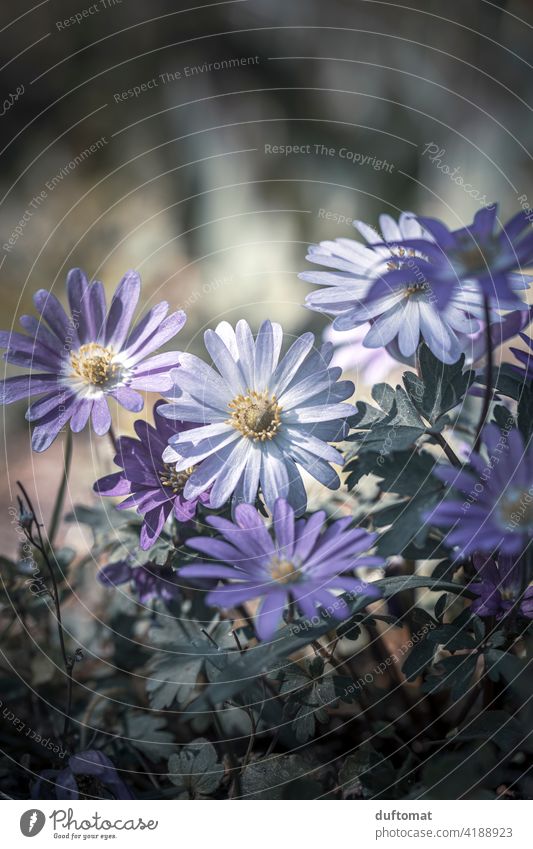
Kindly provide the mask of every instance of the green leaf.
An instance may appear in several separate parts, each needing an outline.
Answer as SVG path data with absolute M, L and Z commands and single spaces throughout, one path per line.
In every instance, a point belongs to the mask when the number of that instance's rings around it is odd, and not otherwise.
M 408 680 L 414 680 L 432 663 L 436 648 L 436 644 L 426 638 L 413 646 L 402 667 L 402 671 Z
M 168 758 L 170 751 L 175 748 L 174 735 L 166 729 L 166 722 L 164 718 L 144 711 L 131 714 L 127 716 L 127 735 L 132 746 L 141 751 L 153 762 Z
M 218 789 L 224 774 L 224 769 L 219 761 L 214 747 L 206 738 L 199 738 L 188 745 L 180 747 L 180 751 L 169 758 L 168 765 L 168 776 L 170 780 L 181 792 L 178 798 L 196 799 L 212 795 Z
M 302 757 L 295 755 L 281 755 L 250 763 L 244 771 L 242 778 L 242 795 L 247 798 L 266 800 L 271 799 L 278 800 L 292 798 L 298 798 L 293 792 L 303 779 L 309 780 L 313 766 Z M 319 785 L 317 795 L 321 794 L 321 789 Z
M 189 621 L 186 626 L 188 642 L 184 644 L 184 633 L 174 620 L 169 620 L 163 629 L 154 629 L 153 636 L 159 650 L 154 656 L 149 666 L 150 676 L 147 681 L 146 687 L 150 703 L 155 710 L 171 706 L 174 702 L 183 707 L 189 700 L 196 688 L 199 675 L 207 667 L 214 667 L 216 671 L 225 667 L 231 653 L 224 649 L 236 646 L 229 633 L 230 627 L 228 623 L 219 623 L 210 631 L 211 641 L 203 632 L 199 623 Z M 212 641 L 218 644 L 218 648 Z
M 503 395 L 517 401 L 523 392 L 524 382 L 522 375 L 508 363 L 503 363 L 499 367 L 493 380 L 493 386 L 497 394 Z M 486 374 L 484 373 L 477 376 L 476 383 L 486 386 Z
M 437 487 L 436 480 L 431 476 L 437 460 L 428 452 L 423 450 L 419 452 L 411 451 L 396 451 L 387 455 L 371 454 L 364 454 L 359 456 L 346 465 L 346 470 L 351 473 L 347 480 L 348 488 L 352 488 L 362 476 L 371 473 L 381 480 L 380 490 L 410 497 L 423 491 L 435 491 Z M 442 491 L 442 484 L 438 487 Z
M 410 499 L 401 501 L 395 500 L 380 509 L 373 512 L 372 517 L 375 524 L 378 528 L 386 526 L 391 526 L 379 536 L 376 546 L 377 553 L 385 557 L 404 553 L 405 549 L 410 546 L 421 549 L 427 542 L 431 527 L 423 518 L 436 502 L 443 490 L 435 488 L 433 492 L 427 491 L 418 493 Z M 418 559 L 422 555 L 418 554 L 414 559 Z M 438 556 L 436 548 L 434 557 Z
M 282 681 L 279 694 L 288 696 L 286 704 L 286 714 L 293 717 L 292 728 L 299 743 L 305 742 L 315 734 L 316 724 L 326 722 L 328 718 L 326 707 L 334 704 L 337 700 L 334 682 L 331 674 L 324 675 L 324 661 L 319 657 L 315 657 L 312 661 L 302 664 L 292 664 L 282 670 L 278 676 Z
M 387 798 L 391 798 L 391 791 L 396 782 L 396 772 L 391 763 L 380 755 L 370 743 L 363 743 L 355 753 L 348 756 L 340 770 L 338 778 L 344 798 L 355 795 L 367 798 L 379 797 L 380 793 L 387 791 Z
M 451 697 L 453 701 L 458 701 L 471 689 L 470 684 L 476 669 L 478 655 L 475 653 L 463 655 L 454 655 L 441 659 L 435 669 L 435 674 L 428 677 L 422 688 L 424 692 L 436 693 L 446 689 L 451 689 Z
M 445 364 L 436 358 L 426 345 L 422 344 L 419 349 L 418 353 L 421 378 L 411 372 L 406 372 L 403 376 L 404 385 L 414 406 L 418 411 L 432 426 L 436 425 L 441 417 L 459 404 L 475 379 L 475 373 L 470 370 L 463 372 L 465 360 L 464 354 L 455 364 Z
M 312 624 L 304 617 L 278 630 L 274 642 L 261 643 L 243 654 L 234 652 L 227 655 L 225 664 L 218 667 L 213 673 L 213 681 L 187 708 L 192 712 L 201 711 L 230 699 L 253 685 L 258 676 L 265 675 L 274 676 L 286 666 L 285 658 L 299 653 L 305 646 L 309 645 L 331 630 L 332 626 L 332 618 L 325 618 L 317 624 Z M 435 581 L 431 576 L 395 576 L 377 580 L 372 585 L 378 588 L 386 598 L 409 589 L 428 588 L 436 592 L 448 592 L 474 598 L 475 594 L 458 584 L 447 581 Z M 344 622 L 350 621 L 354 615 L 366 608 L 371 600 L 363 595 L 349 602 L 350 612 Z M 335 627 L 343 623 L 334 622 Z

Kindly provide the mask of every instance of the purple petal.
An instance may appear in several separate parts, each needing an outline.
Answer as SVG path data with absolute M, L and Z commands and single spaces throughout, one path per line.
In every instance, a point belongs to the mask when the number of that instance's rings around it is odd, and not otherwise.
M 274 636 L 278 626 L 282 620 L 283 611 L 286 605 L 287 598 L 285 590 L 279 589 L 271 589 L 263 600 L 259 609 L 255 617 L 254 623 L 258 637 L 262 640 L 270 640 Z
M 75 401 L 75 396 L 70 396 L 60 406 L 53 410 L 40 421 L 34 428 L 32 436 L 32 449 L 40 453 L 47 449 L 55 439 L 60 431 L 64 428 L 70 417 Z
M 139 412 L 144 407 L 144 401 L 141 395 L 129 386 L 122 386 L 114 390 L 110 393 L 124 408 L 132 412 Z
M 105 344 L 120 349 L 127 337 L 131 322 L 139 299 L 141 286 L 139 275 L 134 271 L 129 271 L 121 280 L 113 297 L 106 324 L 105 339 Z
M 70 270 L 67 276 L 67 291 L 72 318 L 78 325 L 78 333 L 79 341 L 83 344 L 87 342 L 94 341 L 96 335 L 93 317 L 90 302 L 90 290 L 88 281 L 84 272 L 79 268 L 75 268 Z
M 144 357 L 156 350 L 175 336 L 181 329 L 186 321 L 186 315 L 183 311 L 179 310 L 167 317 L 164 321 L 160 322 L 156 330 L 152 332 L 150 336 L 141 342 L 138 341 L 131 346 L 131 353 L 128 348 L 128 355 L 131 363 L 137 362 Z
M 98 436 L 105 435 L 108 431 L 111 425 L 111 416 L 107 401 L 105 398 L 101 398 L 94 401 L 91 416 L 93 429 Z
M 294 511 L 285 499 L 279 497 L 274 504 L 273 517 L 273 526 L 278 547 L 283 550 L 283 555 L 289 558 L 293 555 L 294 542 L 295 520 Z
M 74 347 L 77 347 L 79 342 L 78 334 L 73 322 L 67 316 L 62 306 L 56 297 L 51 292 L 41 289 L 36 292 L 34 296 L 34 304 L 39 312 L 63 345 L 69 340 Z
M 57 375 L 53 374 L 39 374 L 18 376 L 7 379 L 0 384 L 0 404 L 10 404 L 22 399 L 41 394 L 60 387 Z
M 97 574 L 97 578 L 99 582 L 106 586 L 115 586 L 125 583 L 131 579 L 133 568 L 125 561 L 119 561 L 114 563 L 111 563 L 101 569 Z
M 111 496 L 120 496 L 129 494 L 130 490 L 130 483 L 124 476 L 122 472 L 118 472 L 103 477 L 94 483 L 93 488 L 94 491 L 102 495 Z
M 145 550 L 149 549 L 159 537 L 170 512 L 171 508 L 171 504 L 168 502 L 145 514 L 140 536 L 140 547 Z

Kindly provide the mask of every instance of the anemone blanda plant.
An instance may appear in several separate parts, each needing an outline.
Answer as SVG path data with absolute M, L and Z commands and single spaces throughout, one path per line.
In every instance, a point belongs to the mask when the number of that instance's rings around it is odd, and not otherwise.
M 128 496 L 117 507 L 122 510 L 133 508 L 143 517 L 140 538 L 140 547 L 144 550 L 149 549 L 159 537 L 168 518 L 172 515 L 179 522 L 188 522 L 194 517 L 199 503 L 205 504 L 209 503 L 209 492 L 203 492 L 189 500 L 184 495 L 185 486 L 195 467 L 177 471 L 174 465 L 164 462 L 163 455 L 170 438 L 179 433 L 183 433 L 195 427 L 194 423 L 170 422 L 158 413 L 163 402 L 158 400 L 153 409 L 154 425 L 142 420 L 137 420 L 134 425 L 137 439 L 125 435 L 117 440 L 117 451 L 114 461 L 123 470 L 103 477 L 94 484 L 94 491 L 105 496 Z
M 322 242 L 309 248 L 307 259 L 315 264 L 328 267 L 334 271 L 310 271 L 299 274 L 302 280 L 326 287 L 307 295 L 305 303 L 310 309 L 334 316 L 333 329 L 341 331 L 367 326 L 363 341 L 365 348 L 378 349 L 386 347 L 390 355 L 397 359 L 411 361 L 421 340 L 425 342 L 436 357 L 446 363 L 454 363 L 470 346 L 470 336 L 479 329 L 479 321 L 484 315 L 483 299 L 475 285 L 467 281 L 453 288 L 445 308 L 441 309 L 425 270 L 428 262 L 420 247 L 402 247 L 407 244 L 420 245 L 429 244 L 433 238 L 412 213 L 403 212 L 397 223 L 390 215 L 381 215 L 379 220 L 381 233 L 363 222 L 354 220 L 354 226 L 367 241 L 367 245 L 345 238 Z M 500 320 L 494 312 L 491 319 Z
M 471 224 L 452 230 L 439 219 L 417 216 L 417 222 L 424 232 L 418 235 L 410 234 L 399 239 L 386 239 L 394 251 L 418 255 L 415 263 L 407 261 L 382 273 L 368 292 L 367 300 L 370 304 L 388 296 L 398 287 L 415 286 L 418 280 L 431 289 L 434 303 L 443 311 L 464 288 L 473 284 L 483 296 L 489 298 L 493 307 L 500 309 L 523 309 L 523 302 L 516 292 L 529 288 L 529 277 L 522 273 L 533 263 L 533 233 L 530 228 L 530 212 L 520 211 L 504 225 L 499 222 L 497 203 L 477 211 Z
M 267 321 L 262 324 L 255 339 L 246 321 L 240 320 L 234 329 L 226 321 L 204 334 L 205 344 L 215 366 L 211 367 L 194 355 L 181 354 L 180 368 L 173 371 L 174 393 L 160 409 L 160 413 L 174 420 L 201 422 L 198 427 L 172 436 L 164 455 L 165 462 L 175 464 L 176 474 L 200 464 L 189 477 L 183 492 L 185 498 L 194 499 L 211 487 L 210 505 L 217 509 L 233 498 L 235 502 L 255 503 L 260 488 L 266 504 L 271 508 L 278 497 L 285 497 L 300 513 L 306 509 L 306 494 L 298 465 L 327 487 L 335 490 L 341 483 L 331 464 L 343 465 L 343 455 L 329 444 L 343 439 L 347 433 L 346 417 L 356 412 L 352 405 L 343 402 L 353 394 L 354 386 L 350 381 L 340 380 L 341 369 L 329 367 L 333 350 L 331 345 L 314 348 L 314 334 L 306 333 L 295 340 L 285 355 L 280 359 L 283 333 L 280 325 Z
M 186 321 L 185 313 L 179 310 L 167 315 L 170 306 L 164 301 L 150 309 L 135 326 L 131 327 L 141 290 L 140 276 L 132 270 L 122 278 L 107 309 L 103 285 L 98 281 L 89 282 L 82 270 L 73 268 L 66 277 L 70 317 L 52 292 L 39 289 L 33 300 L 40 317 L 22 315 L 20 322 L 27 335 L 9 331 L 0 332 L 0 346 L 7 349 L 4 356 L 8 363 L 30 369 L 29 374 L 8 378 L 2 384 L 0 402 L 6 404 L 35 396 L 42 396 L 28 407 L 26 418 L 34 424 L 32 446 L 38 452 L 45 451 L 68 423 L 73 432 L 82 431 L 90 417 L 96 435 L 105 435 L 111 427 L 111 415 L 108 402 L 111 397 L 129 411 L 141 411 L 144 402 L 140 391 L 164 392 L 170 388 L 169 370 L 179 365 L 179 352 L 173 351 L 152 356 L 154 352 L 178 333 Z
M 467 465 L 461 469 L 442 464 L 433 469 L 435 476 L 442 481 L 450 492 L 457 491 L 462 495 L 460 499 L 453 497 L 443 500 L 432 510 L 426 514 L 426 521 L 445 531 L 444 541 L 460 558 L 479 552 L 491 555 L 498 551 L 507 555 L 518 555 L 526 550 L 533 531 L 533 452 L 531 443 L 526 444 L 520 432 L 515 427 L 503 433 L 496 424 L 489 424 L 482 431 L 483 454 L 472 452 Z
M 379 596 L 379 590 L 353 574 L 357 568 L 383 566 L 383 558 L 368 554 L 378 535 L 352 526 L 352 517 L 344 517 L 326 525 L 326 512 L 316 512 L 307 519 L 296 520 L 294 510 L 284 498 L 277 498 L 274 507 L 270 533 L 257 510 L 250 505 L 240 504 L 235 508 L 235 523 L 216 516 L 208 516 L 207 523 L 220 533 L 220 537 L 194 537 L 187 541 L 188 546 L 219 563 L 195 563 L 181 568 L 179 576 L 195 579 L 217 579 L 227 582 L 209 593 L 206 599 L 208 603 L 226 610 L 255 599 L 262 599 L 254 620 L 257 633 L 261 640 L 272 640 L 290 602 L 294 602 L 305 617 L 312 619 L 319 609 L 339 621 L 350 613 L 346 600 L 334 593 L 340 590 L 354 595 L 364 595 L 371 601 Z

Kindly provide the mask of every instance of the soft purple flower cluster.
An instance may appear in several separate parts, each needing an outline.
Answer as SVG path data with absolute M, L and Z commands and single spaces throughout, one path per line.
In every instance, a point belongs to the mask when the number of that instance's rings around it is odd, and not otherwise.
M 501 227 L 495 205 L 479 211 L 470 225 L 452 231 L 440 221 L 403 212 L 397 220 L 382 214 L 379 231 L 358 220 L 353 224 L 366 243 L 342 238 L 310 247 L 307 259 L 327 269 L 300 274 L 300 278 L 323 287 L 307 296 L 307 307 L 335 317 L 318 348 L 312 333 L 303 333 L 283 352 L 282 326 L 265 320 L 255 335 L 244 319 L 234 327 L 224 321 L 203 336 L 211 363 L 185 352 L 154 353 L 183 328 L 187 316 L 160 302 L 133 325 L 141 284 L 136 272 L 126 273 L 107 308 L 102 284 L 75 268 L 67 276 L 68 314 L 53 293 L 41 290 L 33 297 L 39 317 L 21 316 L 26 335 L 8 331 L 0 335 L 7 362 L 30 372 L 4 380 L 1 398 L 4 404 L 38 395 L 25 414 L 34 425 L 32 443 L 36 452 L 47 449 L 67 422 L 74 433 L 82 430 L 90 419 L 97 436 L 109 432 L 111 425 L 110 397 L 133 413 L 143 409 L 142 390 L 164 395 L 153 407 L 154 425 L 140 419 L 134 423 L 136 438 L 122 435 L 115 444 L 115 463 L 119 470 L 98 480 L 93 487 L 100 496 L 124 497 L 117 509 L 134 509 L 142 517 L 140 548 L 147 551 L 156 543 L 167 523 L 177 525 L 204 521 L 220 535 L 193 537 L 187 545 L 215 562 L 184 565 L 178 576 L 221 582 L 206 598 L 214 606 L 231 609 L 260 598 L 255 624 L 260 639 L 271 639 L 287 611 L 295 608 L 308 618 L 325 609 L 338 620 L 349 613 L 340 591 L 376 598 L 377 591 L 357 577 L 357 567 L 381 565 L 381 559 L 367 553 L 377 536 L 350 526 L 350 518 L 331 521 L 320 511 L 302 518 L 308 506 L 304 472 L 329 489 L 339 488 L 344 457 L 338 445 L 348 436 L 354 384 L 342 378 L 342 367 L 360 367 L 371 382 L 383 376 L 399 361 L 415 367 L 418 348 L 423 341 L 441 362 L 453 365 L 464 353 L 468 362 L 481 364 L 488 347 L 500 345 L 530 324 L 532 312 L 518 295 L 530 285 L 522 267 L 533 264 L 533 234 L 528 231 L 528 215 L 523 211 Z M 492 424 L 483 431 L 484 454 L 473 451 L 464 468 L 440 465 L 435 472 L 449 490 L 459 490 L 463 500 L 445 499 L 425 518 L 445 533 L 444 542 L 461 558 L 482 553 L 494 559 L 480 569 L 480 599 L 473 607 L 504 615 L 517 572 L 506 568 L 505 556 L 522 556 L 533 531 L 533 459 L 530 448 L 514 427 L 504 435 Z M 130 582 L 142 604 L 157 598 L 169 605 L 180 596 L 176 572 L 150 562 L 133 567 L 128 559 L 107 564 L 98 576 L 107 586 Z M 532 379 L 529 354 L 512 349 L 523 367 L 524 382 Z M 264 505 L 273 517 L 270 532 L 255 506 Z M 530 613 L 529 589 L 519 602 L 524 616 Z M 493 460 L 495 451 L 506 451 L 506 462 L 499 465 Z M 521 332 L 522 339 L 532 349 L 533 342 Z

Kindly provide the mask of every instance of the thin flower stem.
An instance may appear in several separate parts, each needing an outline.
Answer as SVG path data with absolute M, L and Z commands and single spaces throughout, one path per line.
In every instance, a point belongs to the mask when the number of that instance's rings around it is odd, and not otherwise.
M 445 438 L 441 433 L 433 431 L 428 431 L 428 434 L 432 436 L 442 449 L 450 461 L 453 465 L 459 468 L 463 465 L 460 460 L 451 447 Z
M 67 679 L 67 701 L 64 718 L 63 737 L 65 748 L 69 751 L 68 739 L 70 724 L 70 714 L 72 702 L 73 667 L 75 660 L 67 656 L 58 587 L 53 567 L 42 534 L 40 525 L 36 518 L 36 514 L 29 496 L 21 482 L 16 481 L 25 499 L 32 516 L 36 529 L 38 538 L 35 539 L 31 530 L 25 530 L 28 541 L 40 552 L 48 569 L 53 587 L 52 597 L 54 603 L 60 648 Z
M 61 518 L 71 464 L 73 444 L 72 431 L 68 428 L 65 448 L 62 479 L 57 494 L 49 530 L 48 535 L 48 542 L 51 549 L 53 548 L 56 534 Z
M 488 296 L 484 296 L 485 325 L 485 331 L 487 362 L 486 379 L 486 384 L 481 415 L 476 431 L 476 435 L 473 446 L 473 450 L 478 454 L 480 449 L 481 434 L 489 414 L 493 391 L 493 360 L 490 315 L 490 301 Z
M 108 435 L 112 446 L 113 452 L 115 455 L 117 452 L 117 440 L 112 425 L 110 425 L 110 427 L 108 431 Z

